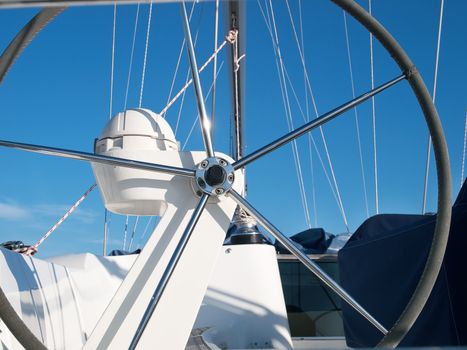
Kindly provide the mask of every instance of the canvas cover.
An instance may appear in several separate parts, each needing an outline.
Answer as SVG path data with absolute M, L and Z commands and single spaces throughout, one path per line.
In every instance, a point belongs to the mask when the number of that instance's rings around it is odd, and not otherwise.
M 311 228 L 296 234 L 290 237 L 291 240 L 295 245 L 298 248 L 305 254 L 321 254 L 325 253 L 335 237 L 334 235 L 326 232 L 321 228 Z M 283 254 L 290 254 L 288 250 L 278 241 L 276 240 L 274 245 L 278 253 Z
M 415 288 L 425 264 L 431 244 L 436 219 L 436 215 L 412 215 L 386 214 L 372 217 L 365 221 L 357 230 L 345 246 L 338 254 L 340 280 L 343 287 L 379 321 L 388 329 L 393 325 L 406 305 Z M 467 184 L 465 182 L 453 207 L 451 229 L 445 259 L 434 289 L 421 315 L 400 346 L 430 346 L 467 345 L 467 272 L 465 271 L 467 250 Z M 346 304 L 342 302 L 343 319 L 347 344 L 352 347 L 374 347 L 382 337 L 381 333 Z

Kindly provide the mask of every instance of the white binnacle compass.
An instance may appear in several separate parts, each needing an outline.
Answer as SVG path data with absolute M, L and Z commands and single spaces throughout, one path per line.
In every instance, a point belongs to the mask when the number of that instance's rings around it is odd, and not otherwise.
M 110 211 L 125 215 L 149 215 L 162 216 L 166 210 L 168 202 L 173 202 L 170 196 L 180 197 L 194 194 L 199 197 L 204 193 L 210 195 L 210 202 L 216 201 L 216 197 L 222 200 L 230 189 L 234 188 L 237 192 L 242 193 L 244 186 L 243 170 L 234 171 L 232 164 L 233 160 L 227 155 L 218 153 L 213 157 L 206 158 L 206 153 L 202 151 L 196 151 L 184 152 L 179 150 L 179 145 L 170 126 L 163 117 L 147 109 L 130 109 L 114 116 L 107 124 L 99 137 L 95 142 L 95 153 L 100 155 L 179 167 L 187 169 L 193 169 L 195 175 L 191 180 L 186 177 L 179 177 L 169 174 L 125 167 L 104 165 L 92 162 L 92 167 L 106 207 Z

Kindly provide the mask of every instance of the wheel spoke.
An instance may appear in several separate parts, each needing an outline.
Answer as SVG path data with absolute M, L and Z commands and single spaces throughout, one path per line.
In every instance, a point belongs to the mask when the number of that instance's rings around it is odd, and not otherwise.
M 198 71 L 198 66 L 196 60 L 189 22 L 184 0 L 180 3 L 182 15 L 182 19 L 184 26 L 186 42 L 190 65 L 196 97 L 198 110 L 199 112 L 200 124 L 207 156 L 208 157 L 214 157 L 214 153 L 211 139 L 210 122 L 207 115 L 203 94 Z
M 190 169 L 175 167 L 166 165 L 156 164 L 139 161 L 108 156 L 84 152 L 37 145 L 0 140 L 0 146 L 17 149 L 38 153 L 60 157 L 88 161 L 103 164 L 126 167 L 135 169 L 161 172 L 173 175 L 178 175 L 190 177 L 194 177 L 195 173 L 194 170 Z
M 198 221 L 201 216 L 204 209 L 209 198 L 209 194 L 203 194 L 195 209 L 185 230 L 182 235 L 180 240 L 156 288 L 148 306 L 138 327 L 134 337 L 129 347 L 131 350 L 135 349 L 152 315 L 169 281 L 172 274 L 175 269 L 180 258 Z
M 305 254 L 297 248 L 291 240 L 282 233 L 253 207 L 250 203 L 239 194 L 233 190 L 228 193 L 236 202 L 254 218 L 276 239 L 291 253 L 301 262 L 318 278 L 331 289 L 354 309 L 364 317 L 380 331 L 384 334 L 387 334 L 387 330 L 342 288 L 314 262 Z
M 377 87 L 338 107 L 313 120 L 299 128 L 290 132 L 256 151 L 233 163 L 234 169 L 236 170 L 243 167 L 261 157 L 284 145 L 310 131 L 322 125 L 356 106 L 381 92 L 406 78 L 406 74 L 403 74 L 390 81 Z

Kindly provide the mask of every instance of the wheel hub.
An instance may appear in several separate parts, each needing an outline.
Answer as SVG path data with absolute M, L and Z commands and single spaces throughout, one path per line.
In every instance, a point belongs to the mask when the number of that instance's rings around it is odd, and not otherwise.
M 223 167 L 219 165 L 212 165 L 205 173 L 205 180 L 208 185 L 212 186 L 216 186 L 220 185 L 224 182 L 226 177 L 226 173 Z
M 204 193 L 219 196 L 223 194 L 231 189 L 235 178 L 233 166 L 224 159 L 216 157 L 210 157 L 198 164 L 196 169 L 195 184 L 195 191 L 199 194 Z

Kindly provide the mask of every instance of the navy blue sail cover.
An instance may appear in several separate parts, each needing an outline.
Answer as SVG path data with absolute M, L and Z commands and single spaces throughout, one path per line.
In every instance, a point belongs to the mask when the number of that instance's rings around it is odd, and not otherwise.
M 431 243 L 436 219 L 436 215 L 408 215 L 390 214 L 371 217 L 360 226 L 338 255 L 340 281 L 343 287 L 379 321 L 388 329 L 393 325 L 407 304 L 419 280 L 427 258 Z M 438 346 L 467 345 L 467 182 L 465 182 L 453 207 L 450 235 L 443 265 L 432 293 L 422 313 L 400 346 Z M 347 344 L 352 347 L 374 347 L 382 337 L 381 333 L 343 301 L 342 307 L 344 326 Z

